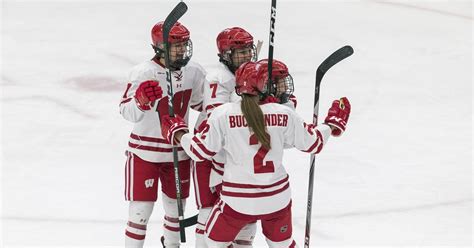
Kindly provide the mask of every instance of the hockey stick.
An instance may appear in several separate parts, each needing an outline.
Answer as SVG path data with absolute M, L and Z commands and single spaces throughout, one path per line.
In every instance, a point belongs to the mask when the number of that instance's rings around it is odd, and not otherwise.
M 319 107 L 320 85 L 323 77 L 330 68 L 341 61 L 353 54 L 353 48 L 350 46 L 344 46 L 333 53 L 320 64 L 316 72 L 315 90 L 314 101 L 313 120 L 313 124 L 317 125 L 319 114 Z M 315 155 L 311 153 L 310 162 L 309 182 L 308 187 L 307 210 L 306 219 L 305 238 L 304 247 L 309 248 L 310 239 L 311 223 L 312 204 L 313 192 L 314 179 L 315 159 Z
M 165 20 L 163 24 L 163 36 L 165 56 L 166 77 L 167 83 L 167 92 L 168 98 L 169 116 L 174 118 L 173 98 L 174 94 L 173 90 L 171 74 L 170 63 L 170 53 L 169 34 L 172 28 L 179 19 L 187 12 L 188 8 L 184 2 L 179 2 L 175 7 L 170 13 Z M 182 200 L 182 193 L 180 176 L 179 171 L 179 166 L 177 148 L 175 145 L 172 149 L 173 155 L 173 161 L 175 177 L 176 194 L 178 213 L 179 224 L 180 234 L 180 239 L 182 243 L 186 242 L 185 227 L 190 226 L 194 218 L 196 219 L 195 222 L 197 222 L 197 216 L 194 216 L 188 219 L 184 219 L 184 212 Z
M 275 31 L 276 11 L 276 0 L 272 0 L 271 3 L 271 7 L 270 24 L 269 43 L 268 62 L 268 83 L 271 84 L 272 82 L 272 64 L 273 60 L 274 42 Z

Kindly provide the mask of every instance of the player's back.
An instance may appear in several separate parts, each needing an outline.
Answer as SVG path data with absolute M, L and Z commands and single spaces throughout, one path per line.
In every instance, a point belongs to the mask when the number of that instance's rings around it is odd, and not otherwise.
M 235 103 L 229 103 L 216 108 L 210 118 L 210 123 L 217 123 L 212 119 L 216 119 L 224 137 L 223 149 L 226 155 L 226 162 L 223 178 L 222 199 L 233 208 L 240 212 L 250 214 L 264 214 L 274 212 L 288 205 L 291 199 L 288 175 L 282 163 L 284 144 L 292 143 L 295 116 L 294 111 L 287 107 L 274 103 L 261 105 L 267 132 L 270 137 L 271 149 L 266 149 L 259 143 L 255 134 L 251 133 L 241 110 L 240 102 Z

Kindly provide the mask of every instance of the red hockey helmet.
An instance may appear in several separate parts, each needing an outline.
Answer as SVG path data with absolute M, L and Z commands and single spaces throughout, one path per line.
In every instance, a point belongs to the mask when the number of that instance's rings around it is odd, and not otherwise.
M 185 26 L 178 22 L 176 22 L 171 29 L 169 35 L 168 40 L 170 44 L 170 61 L 169 65 L 170 69 L 174 70 L 178 70 L 187 64 L 191 58 L 193 53 L 192 44 L 190 37 L 190 32 Z M 164 58 L 166 55 L 163 44 L 163 22 L 157 22 L 152 29 L 151 34 L 153 43 L 152 48 L 154 49 L 156 58 Z
M 242 28 L 238 27 L 231 27 L 233 28 L 228 28 L 219 33 L 216 39 L 218 50 L 220 55 L 223 55 L 233 49 L 240 48 L 249 47 L 253 46 L 253 36 Z
M 236 93 L 239 95 L 244 94 L 257 95 L 261 94 L 265 87 L 265 84 L 259 84 L 256 77 L 257 75 L 257 62 L 246 62 L 239 67 L 235 73 L 236 79 Z
M 171 28 L 168 39 L 170 43 L 174 43 L 188 41 L 190 38 L 190 32 L 185 26 L 178 22 L 176 22 L 172 28 Z M 151 32 L 152 40 L 154 46 L 158 46 L 159 43 L 163 43 L 163 21 L 161 21 L 154 25 Z
M 288 69 L 286 65 L 283 62 L 273 59 L 272 64 L 272 75 L 271 79 L 273 80 L 283 78 L 289 75 Z M 257 80 L 266 82 L 267 80 L 268 82 L 268 59 L 262 59 L 257 62 L 258 65 L 258 69 Z
M 268 59 L 263 59 L 258 61 L 256 66 L 257 70 L 256 76 L 257 84 L 265 86 L 264 92 L 275 97 L 280 99 L 280 103 L 284 103 L 288 101 L 289 98 L 294 91 L 294 87 L 293 80 L 289 72 L 287 66 L 283 62 L 273 59 L 272 64 L 272 68 L 271 83 L 268 83 Z
M 216 41 L 219 53 L 218 52 L 219 61 L 226 65 L 231 72 L 235 73 L 235 72 L 239 66 L 246 62 L 251 61 L 256 61 L 256 49 L 254 44 L 252 35 L 245 30 L 239 27 L 231 27 L 233 28 L 228 28 L 219 33 L 216 39 Z

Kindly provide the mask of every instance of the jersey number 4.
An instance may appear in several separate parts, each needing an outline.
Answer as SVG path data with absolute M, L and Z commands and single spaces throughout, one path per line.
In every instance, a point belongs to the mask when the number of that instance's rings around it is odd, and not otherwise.
M 254 172 L 255 174 L 268 173 L 272 173 L 276 170 L 275 169 L 273 161 L 264 161 L 265 156 L 266 156 L 269 151 L 268 149 L 262 146 L 258 149 L 258 150 L 254 157 Z M 259 143 L 256 135 L 252 134 L 250 137 L 250 145 L 258 145 Z M 267 136 L 269 136 L 268 133 Z

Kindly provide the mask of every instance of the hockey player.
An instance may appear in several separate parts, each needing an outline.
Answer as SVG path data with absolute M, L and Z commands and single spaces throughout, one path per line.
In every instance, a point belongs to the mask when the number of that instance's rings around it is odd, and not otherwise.
M 204 90 L 204 101 L 205 113 L 209 116 L 214 108 L 225 103 L 236 101 L 240 99 L 235 92 L 235 70 L 242 64 L 251 61 L 255 61 L 257 56 L 252 35 L 244 29 L 239 27 L 234 27 L 225 29 L 219 33 L 216 39 L 219 61 L 219 65 L 217 69 L 208 74 Z M 205 247 L 204 232 L 204 224 L 208 217 L 211 209 L 218 197 L 217 191 L 221 183 L 222 167 L 225 161 L 225 157 L 223 151 L 217 155 L 213 157 L 211 161 L 194 162 L 193 170 L 193 174 L 196 197 L 196 201 L 199 212 L 198 222 L 196 226 L 196 243 L 198 247 Z M 252 247 L 252 242 L 256 232 L 256 227 L 255 223 L 251 223 L 242 229 L 233 244 L 233 248 L 245 248 Z M 296 108 L 296 98 L 292 95 L 293 87 L 285 89 L 287 90 L 280 95 L 270 96 L 265 100 L 283 103 L 293 108 Z
M 223 175 L 223 182 L 219 200 L 212 210 L 205 228 L 206 236 L 209 247 L 227 247 L 235 238 L 240 229 L 249 223 L 260 219 L 263 233 L 270 247 L 295 247 L 295 242 L 292 237 L 291 204 L 291 191 L 289 187 L 289 177 L 282 165 L 283 150 L 285 146 L 293 146 L 302 151 L 310 153 L 319 153 L 330 136 L 340 136 L 345 130 L 351 108 L 349 101 L 345 97 L 334 101 L 323 124 L 316 127 L 306 124 L 300 116 L 290 108 L 274 103 L 261 104 L 271 87 L 267 82 L 268 74 L 267 67 L 260 63 L 248 62 L 240 67 L 236 73 L 236 91 L 243 99 L 239 102 L 225 104 L 215 109 L 208 120 L 204 131 L 196 135 L 184 134 L 187 130 L 186 123 L 178 116 L 174 118 L 165 117 L 162 123 L 163 136 L 170 141 L 179 142 L 189 156 L 195 160 L 209 159 L 222 149 L 225 153 L 226 159 Z M 273 63 L 272 81 L 291 84 L 286 67 L 279 63 Z
M 165 247 L 179 247 L 179 233 L 178 214 L 176 198 L 176 188 L 174 178 L 172 146 L 162 135 L 160 122 L 163 116 L 168 114 L 168 97 L 162 93 L 167 86 L 163 37 L 163 22 L 158 22 L 152 29 L 151 33 L 155 57 L 138 65 L 131 70 L 128 83 L 120 105 L 120 112 L 123 117 L 134 124 L 126 152 L 127 158 L 125 172 L 125 198 L 129 202 L 129 215 L 125 235 L 125 247 L 143 247 L 148 222 L 157 198 L 158 183 L 161 182 L 162 201 L 165 212 L 163 234 Z M 200 111 L 202 110 L 203 89 L 205 78 L 205 70 L 199 65 L 191 61 L 192 51 L 192 44 L 189 31 L 183 24 L 177 23 L 172 27 L 169 35 L 170 63 L 169 69 L 171 70 L 174 95 L 173 99 L 174 113 L 182 117 L 187 121 L 190 108 Z M 183 207 L 189 194 L 190 181 L 190 159 L 180 147 L 178 151 L 178 157 L 182 188 Z
M 240 98 L 235 93 L 235 78 L 234 74 L 237 68 L 242 64 L 247 62 L 256 60 L 256 51 L 252 35 L 242 28 L 238 27 L 233 27 L 225 29 L 217 35 L 216 42 L 218 51 L 219 63 L 218 68 L 212 71 L 207 75 L 204 90 L 204 99 L 205 117 L 211 114 L 214 108 L 225 103 L 238 100 Z M 199 210 L 198 221 L 196 228 L 196 247 L 206 247 L 204 235 L 204 225 L 212 208 L 218 199 L 218 195 L 217 191 L 221 182 L 221 167 L 225 161 L 224 153 L 221 153 L 212 159 L 199 162 L 194 162 L 193 169 L 193 174 L 197 206 Z M 252 247 L 251 244 L 256 232 L 256 228 L 255 224 L 251 224 L 244 228 L 233 244 L 235 248 L 246 247 Z M 205 118 L 201 127 L 205 127 Z M 203 131 L 198 129 L 197 131 Z

